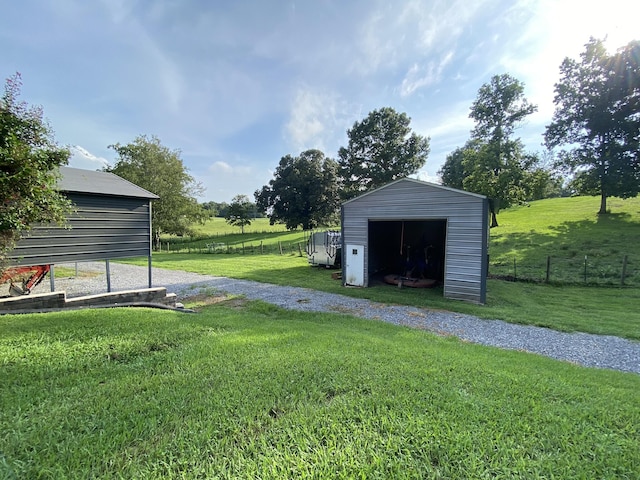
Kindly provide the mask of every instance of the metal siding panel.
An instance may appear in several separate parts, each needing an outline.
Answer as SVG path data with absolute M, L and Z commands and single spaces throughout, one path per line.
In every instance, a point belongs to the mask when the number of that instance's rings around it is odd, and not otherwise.
M 69 228 L 44 225 L 35 225 L 28 235 L 20 240 L 11 255 L 13 265 L 51 264 L 68 262 L 111 259 L 150 255 L 151 250 L 150 219 L 150 205 L 148 200 L 112 197 L 101 197 L 90 195 L 69 194 L 69 198 L 74 202 L 76 210 L 69 218 Z

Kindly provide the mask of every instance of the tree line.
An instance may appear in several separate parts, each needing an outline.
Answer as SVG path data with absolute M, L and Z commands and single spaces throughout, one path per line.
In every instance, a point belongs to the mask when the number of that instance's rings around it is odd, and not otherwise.
M 468 115 L 476 122 L 468 141 L 449 154 L 439 172 L 443 185 L 485 195 L 489 198 L 493 226 L 497 226 L 497 215 L 500 209 L 521 202 L 567 193 L 601 195 L 599 214 L 606 214 L 608 197 L 627 198 L 637 196 L 640 190 L 640 42 L 634 40 L 611 55 L 600 40 L 591 37 L 579 59 L 565 58 L 560 67 L 560 80 L 555 84 L 554 115 L 543 136 L 547 153 L 526 152 L 522 141 L 515 137 L 515 131 L 538 108 L 525 98 L 523 83 L 508 74 L 496 75 L 480 88 Z M 157 242 L 162 234 L 188 235 L 193 224 L 223 210 L 227 221 L 242 228 L 258 215 L 267 215 L 272 223 L 284 223 L 289 230 L 301 227 L 308 229 L 335 223 L 342 202 L 395 180 L 414 174 L 425 164 L 430 150 L 428 138 L 411 131 L 409 117 L 387 106 L 373 111 L 347 131 L 348 144 L 338 149 L 336 160 L 315 149 L 282 157 L 270 182 L 254 193 L 255 204 L 245 195 L 237 195 L 230 204 L 199 204 L 197 200 L 204 187 L 190 175 L 178 151 L 163 146 L 157 137 L 141 135 L 129 143 L 110 145 L 117 156 L 115 164 L 106 169 L 160 196 L 153 209 L 153 235 Z M 68 163 L 70 152 L 57 144 L 40 108 L 28 106 L 19 100 L 21 77 L 18 73 L 8 79 L 0 103 L 0 265 L 21 235 L 37 222 L 63 222 L 72 205 L 56 189 L 59 167 Z

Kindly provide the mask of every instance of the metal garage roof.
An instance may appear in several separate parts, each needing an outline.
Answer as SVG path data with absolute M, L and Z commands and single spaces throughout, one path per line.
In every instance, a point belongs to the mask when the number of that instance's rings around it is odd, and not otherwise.
M 387 184 L 372 190 L 367 191 L 352 199 L 345 201 L 344 204 L 345 204 L 357 201 L 363 197 L 376 193 L 380 190 L 386 189 L 392 185 L 399 183 L 412 182 L 419 185 L 424 185 L 445 191 L 471 196 L 484 199 L 486 198 L 486 196 L 479 194 L 437 184 L 407 177 L 403 177 L 395 180 Z
M 158 199 L 158 196 L 116 175 L 112 173 L 74 168 L 64 166 L 60 167 L 61 178 L 58 182 L 58 187 L 60 191 L 93 194 L 139 198 Z

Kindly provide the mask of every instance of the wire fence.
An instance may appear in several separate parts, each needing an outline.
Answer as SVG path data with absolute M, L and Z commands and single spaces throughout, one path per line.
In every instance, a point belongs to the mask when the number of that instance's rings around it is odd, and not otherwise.
M 197 244 L 169 242 L 161 242 L 159 251 L 174 253 L 222 254 L 234 254 L 253 255 L 268 254 L 291 255 L 297 255 L 301 256 L 306 255 L 305 250 L 305 245 L 300 242 L 291 242 L 265 243 L 261 241 L 259 242 L 242 242 L 238 244 L 230 244 L 222 242 L 209 242 Z
M 508 260 L 502 257 L 500 261 L 490 262 L 489 271 L 489 277 L 515 281 L 524 281 L 542 283 L 576 285 L 640 286 L 640 263 L 637 258 L 630 255 L 622 255 L 616 263 L 610 258 L 601 258 L 585 255 L 578 255 L 570 258 L 554 256 L 532 260 L 517 259 L 515 256 Z
M 489 259 L 489 277 L 503 280 L 564 285 L 617 286 L 640 287 L 640 255 L 620 255 L 617 260 L 608 256 L 604 258 L 587 255 L 574 255 L 570 257 L 556 256 L 523 259 L 514 255 L 510 258 L 503 255 L 498 259 Z M 266 242 L 262 241 L 231 243 L 216 241 L 215 237 L 202 242 L 161 242 L 159 251 L 175 253 L 190 253 L 220 255 L 230 254 L 253 255 L 269 254 L 306 256 L 306 241 L 280 242 Z

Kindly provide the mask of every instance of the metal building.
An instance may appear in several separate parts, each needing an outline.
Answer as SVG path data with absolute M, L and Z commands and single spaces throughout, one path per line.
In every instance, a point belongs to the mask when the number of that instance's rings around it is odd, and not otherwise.
M 9 262 L 11 266 L 30 265 L 41 265 L 147 256 L 149 260 L 149 284 L 151 288 L 151 201 L 159 197 L 116 175 L 111 173 L 64 167 L 60 167 L 61 178 L 58 183 L 58 189 L 72 201 L 74 210 L 68 217 L 68 224 L 65 228 L 54 224 L 41 224 L 33 226 L 30 232 L 17 243 L 16 248 L 10 253 Z
M 423 273 L 442 283 L 444 297 L 478 303 L 486 303 L 486 279 L 488 271 L 488 201 L 484 196 L 407 178 L 403 178 L 346 202 L 342 205 L 343 284 L 366 287 L 380 280 L 385 274 L 397 273 L 403 276 L 408 269 L 422 268 Z

